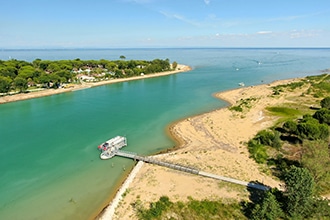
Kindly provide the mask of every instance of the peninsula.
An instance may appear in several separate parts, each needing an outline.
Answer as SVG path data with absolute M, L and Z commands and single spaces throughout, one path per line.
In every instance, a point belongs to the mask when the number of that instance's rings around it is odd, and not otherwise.
M 156 59 L 152 61 L 136 61 L 132 60 L 128 61 L 121 60 L 115 61 L 100 60 L 98 61 L 83 61 L 79 59 L 74 60 L 54 61 L 44 61 L 37 59 L 31 63 L 24 61 L 11 60 L 9 61 L 0 61 L 0 104 L 35 98 L 83 89 L 114 83 L 168 75 L 191 70 L 191 67 L 174 62 L 170 63 L 168 59 L 164 60 Z

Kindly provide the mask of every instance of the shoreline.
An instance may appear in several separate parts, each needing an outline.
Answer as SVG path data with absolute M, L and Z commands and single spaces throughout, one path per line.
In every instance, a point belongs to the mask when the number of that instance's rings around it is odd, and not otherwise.
M 138 161 L 136 165 L 133 168 L 125 180 L 108 206 L 106 206 L 98 216 L 96 219 L 103 220 L 112 219 L 115 212 L 115 210 L 124 196 L 123 196 L 128 188 L 136 176 L 139 171 L 142 167 L 144 163 L 143 161 Z
M 183 124 L 191 124 L 192 129 L 198 130 L 198 126 L 193 122 L 203 119 L 208 119 L 215 116 L 220 119 L 225 113 L 231 122 L 233 116 L 229 109 L 230 106 L 234 105 L 236 101 L 240 100 L 240 96 L 254 90 L 258 95 L 262 89 L 269 90 L 273 86 L 280 84 L 285 84 L 302 79 L 300 78 L 291 79 L 277 80 L 270 83 L 247 87 L 241 87 L 219 92 L 212 94 L 217 98 L 229 103 L 227 105 L 221 108 L 175 121 L 167 126 L 166 131 L 175 142 L 177 144 L 172 148 L 161 151 L 157 156 L 164 159 L 164 157 L 174 159 L 174 161 L 183 161 L 187 160 L 184 154 L 192 154 L 196 146 L 192 142 L 193 138 L 185 136 L 190 132 L 192 133 L 196 131 L 190 131 L 180 130 L 180 126 L 184 128 Z M 130 202 L 124 201 L 125 204 L 132 202 L 135 194 L 144 195 L 146 190 L 141 187 L 147 187 L 148 183 L 141 181 L 150 177 L 145 177 L 148 172 L 152 172 L 151 176 L 157 176 L 162 179 L 161 175 L 167 175 L 173 177 L 172 179 L 178 178 L 179 175 L 185 176 L 183 183 L 187 180 L 187 175 L 178 174 L 157 166 L 148 164 L 144 164 L 144 166 L 139 167 L 138 171 L 134 173 L 133 180 L 130 180 L 130 184 L 124 186 L 124 192 L 128 189 L 132 189 L 137 192 L 129 192 L 133 195 L 125 196 L 124 200 L 128 200 Z M 220 153 L 233 153 L 235 159 L 235 155 L 243 155 L 243 159 L 247 161 L 248 165 L 252 164 L 257 167 L 254 161 L 246 154 L 246 150 L 241 142 L 235 138 L 235 124 L 233 135 L 235 140 L 225 141 L 223 137 L 215 137 L 221 140 L 216 140 L 217 143 L 222 145 L 219 150 L 219 147 L 211 148 L 210 153 L 214 153 L 220 150 Z M 248 120 L 252 119 L 253 123 L 251 124 L 259 124 L 260 128 L 253 129 L 252 133 L 256 133 L 258 131 L 271 125 L 275 121 L 275 117 L 265 118 L 258 106 L 253 106 L 257 112 L 257 118 L 255 112 L 250 116 L 243 117 Z M 126 209 L 132 209 L 132 207 L 117 207 L 115 208 L 111 208 L 111 215 L 115 219 L 120 219 L 124 215 L 131 218 L 135 214 L 130 211 Z M 273 187 L 275 186 L 279 186 L 280 183 L 272 178 L 261 173 L 258 180 Z M 159 194 L 160 188 L 156 187 L 155 191 L 149 190 L 149 198 L 144 202 L 147 203 L 156 200 L 163 194 Z M 199 185 L 203 181 L 207 182 L 207 186 L 214 184 L 215 180 L 201 180 L 200 177 L 194 176 L 190 176 L 190 179 L 195 179 Z M 98 216 L 102 216 L 96 219 L 107 219 L 101 217 L 104 215 L 110 215 L 106 211 Z M 169 185 L 173 182 L 172 180 L 166 184 L 162 184 L 160 180 L 158 184 L 159 186 Z M 233 161 L 240 165 L 243 160 L 239 160 L 242 158 L 238 158 Z M 259 168 L 254 168 L 250 170 L 255 173 L 260 173 Z M 184 200 L 185 194 L 180 196 L 179 193 L 174 195 L 174 197 L 180 197 Z M 177 184 L 181 184 L 179 179 L 174 186 L 178 188 Z M 256 180 L 249 178 L 245 177 L 245 180 Z M 196 194 L 192 193 L 186 195 L 190 196 L 192 195 L 196 196 Z M 201 193 L 200 197 L 203 198 L 206 196 Z M 265 96 L 265 93 L 261 92 L 261 96 Z M 171 192 L 171 190 L 164 190 L 164 192 Z M 234 195 L 229 195 L 230 198 L 235 197 Z M 240 174 L 240 169 L 235 171 Z M 197 145 L 201 143 L 202 141 L 198 141 Z M 108 210 L 107 206 L 104 210 Z M 250 172 L 249 169 L 245 172 Z M 143 201 L 142 195 L 141 200 Z M 251 136 L 250 134 L 246 136 Z M 226 155 L 224 157 L 226 160 Z M 225 193 L 232 194 L 227 192 Z
M 47 89 L 39 91 L 24 93 L 18 93 L 20 94 L 1 96 L 0 99 L 0 104 L 4 104 L 8 103 L 31 99 L 43 97 L 70 92 L 78 91 L 81 90 L 100 86 L 117 83 L 138 80 L 151 78 L 164 76 L 185 72 L 192 70 L 193 69 L 189 66 L 181 64 L 178 64 L 176 69 L 174 70 L 163 72 L 149 74 L 147 75 L 130 77 L 130 78 L 113 79 L 91 83 L 86 83 L 74 85 L 74 87 L 65 89 L 66 88 L 52 89 Z

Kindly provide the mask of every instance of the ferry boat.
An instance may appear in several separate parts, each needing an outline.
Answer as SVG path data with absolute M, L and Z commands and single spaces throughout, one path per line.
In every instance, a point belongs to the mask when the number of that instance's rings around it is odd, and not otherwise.
M 121 148 L 125 146 L 127 146 L 127 141 L 126 137 L 118 136 L 115 137 L 99 145 L 98 148 L 101 151 L 100 158 L 104 160 L 107 159 L 109 159 L 116 155 L 116 152 Z

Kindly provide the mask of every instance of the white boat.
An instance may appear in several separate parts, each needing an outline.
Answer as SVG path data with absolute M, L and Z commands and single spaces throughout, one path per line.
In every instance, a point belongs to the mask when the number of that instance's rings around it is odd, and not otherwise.
M 116 155 L 116 152 L 121 148 L 125 146 L 127 146 L 127 141 L 126 137 L 118 136 L 115 137 L 99 145 L 98 148 L 102 153 L 100 154 L 100 158 L 103 159 L 109 159 Z
M 246 85 L 242 82 L 238 83 L 238 85 L 244 87 Z

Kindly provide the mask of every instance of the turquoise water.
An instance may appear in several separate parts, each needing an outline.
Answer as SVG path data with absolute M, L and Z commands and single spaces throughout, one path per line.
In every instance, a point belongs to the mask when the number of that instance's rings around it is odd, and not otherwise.
M 118 59 L 120 55 L 125 55 L 127 59 L 152 59 L 159 58 L 186 64 L 193 67 L 192 71 L 169 76 L 119 83 L 47 97 L 0 105 L 0 219 L 87 219 L 94 215 L 107 201 L 109 197 L 120 183 L 121 179 L 134 163 L 130 159 L 116 158 L 106 161 L 100 161 L 97 147 L 100 143 L 116 135 L 125 135 L 128 139 L 128 146 L 124 149 L 142 154 L 151 154 L 163 149 L 174 147 L 174 142 L 166 134 L 166 127 L 173 121 L 225 106 L 225 103 L 212 97 L 212 93 L 237 87 L 239 82 L 244 82 L 247 86 L 270 82 L 274 80 L 317 74 L 322 70 L 330 68 L 330 49 L 123 49 L 114 50 L 0 50 L 0 59 L 16 58 L 31 61 L 37 58 L 46 59 Z

